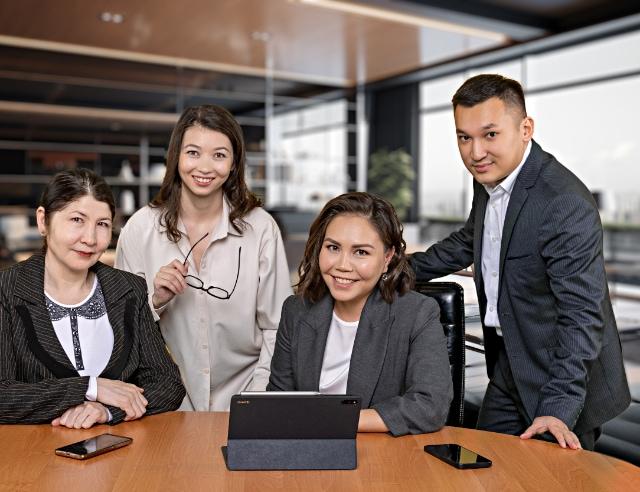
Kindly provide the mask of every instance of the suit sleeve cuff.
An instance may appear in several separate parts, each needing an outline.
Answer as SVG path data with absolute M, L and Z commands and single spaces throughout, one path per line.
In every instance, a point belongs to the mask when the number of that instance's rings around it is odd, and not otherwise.
M 565 423 L 569 429 L 573 429 L 575 426 L 579 417 L 583 407 L 583 403 L 572 399 L 564 398 L 555 398 L 544 400 L 540 403 L 536 412 L 536 417 L 541 416 L 551 416 L 557 418 Z
M 114 425 L 119 423 L 123 421 L 126 415 L 126 413 L 121 409 L 117 407 L 108 405 L 107 408 L 110 418 L 108 421 L 108 425 Z
M 409 434 L 409 429 L 405 421 L 398 410 L 397 406 L 391 400 L 385 400 L 370 407 L 378 413 L 392 435 L 395 437 Z

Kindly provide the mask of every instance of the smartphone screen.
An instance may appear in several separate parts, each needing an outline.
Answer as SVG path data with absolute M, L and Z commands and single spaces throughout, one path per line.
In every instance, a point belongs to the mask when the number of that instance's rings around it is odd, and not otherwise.
M 443 444 L 439 445 L 425 445 L 424 451 L 458 468 L 482 468 L 491 466 L 491 460 L 457 444 Z
M 55 453 L 61 456 L 70 457 L 76 459 L 86 459 L 127 445 L 131 443 L 132 439 L 128 437 L 114 435 L 106 433 L 88 439 L 67 445 L 56 449 Z

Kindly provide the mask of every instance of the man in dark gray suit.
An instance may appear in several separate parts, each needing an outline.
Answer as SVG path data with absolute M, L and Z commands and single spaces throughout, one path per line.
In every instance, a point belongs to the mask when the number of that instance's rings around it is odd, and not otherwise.
M 474 265 L 474 276 L 480 307 L 488 372 L 490 380 L 479 415 L 477 428 L 516 435 L 526 439 L 537 435 L 548 440 L 555 440 L 563 447 L 593 449 L 602 424 L 620 413 L 629 405 L 630 397 L 623 364 L 620 342 L 609 296 L 602 249 L 602 228 L 597 207 L 589 191 L 579 179 L 533 141 L 534 122 L 526 113 L 523 90 L 518 82 L 498 75 L 479 75 L 468 80 L 459 88 L 452 100 L 460 154 L 465 165 L 474 178 L 473 207 L 464 226 L 423 253 L 414 253 L 411 262 L 419 280 L 429 280 Z

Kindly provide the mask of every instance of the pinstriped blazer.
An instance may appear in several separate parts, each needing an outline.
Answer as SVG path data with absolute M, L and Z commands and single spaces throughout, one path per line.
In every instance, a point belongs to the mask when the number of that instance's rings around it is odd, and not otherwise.
M 550 415 L 559 418 L 579 434 L 595 428 L 623 411 L 631 401 L 623 363 L 620 340 L 610 300 L 603 258 L 603 232 L 597 207 L 590 192 L 579 179 L 533 141 L 531 151 L 514 184 L 505 219 L 501 243 L 498 300 L 498 309 L 504 344 L 516 385 L 530 420 L 538 416 Z M 475 264 L 474 277 L 483 321 L 487 310 L 481 267 L 483 223 L 489 195 L 480 184 L 474 181 L 474 195 L 471 213 L 464 227 L 422 253 L 415 253 L 410 260 L 419 280 L 429 280 Z M 497 357 L 498 345 L 494 331 L 484 329 L 487 366 L 490 377 Z
M 63 414 L 68 408 L 81 404 L 85 399 L 89 378 L 79 376 L 56 336 L 45 302 L 44 293 L 44 255 L 36 254 L 27 260 L 0 272 L 0 423 L 46 423 Z M 169 356 L 160 333 L 153 320 L 147 301 L 146 285 L 143 279 L 129 273 L 114 269 L 98 262 L 92 268 L 99 280 L 106 304 L 108 317 L 114 331 L 114 346 L 109 362 L 100 377 L 123 380 L 143 388 L 148 403 L 146 415 L 177 409 L 185 394 L 178 369 Z M 125 415 L 120 408 L 108 406 L 113 417 L 112 424 L 122 421 Z

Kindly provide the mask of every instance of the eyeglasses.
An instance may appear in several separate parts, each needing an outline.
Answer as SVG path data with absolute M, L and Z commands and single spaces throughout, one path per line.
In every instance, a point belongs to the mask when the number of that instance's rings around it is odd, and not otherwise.
M 241 246 L 238 249 L 238 262 L 236 278 L 231 292 L 219 287 L 214 286 L 204 287 L 204 282 L 199 278 L 193 275 L 187 275 L 184 277 L 187 284 L 191 287 L 202 290 L 211 296 L 221 300 L 225 300 L 229 299 L 235 290 L 239 276 L 241 252 Z M 185 257 L 183 264 L 186 265 L 189 257 L 195 247 L 208 236 L 208 232 L 201 238 L 195 242 Z

